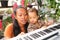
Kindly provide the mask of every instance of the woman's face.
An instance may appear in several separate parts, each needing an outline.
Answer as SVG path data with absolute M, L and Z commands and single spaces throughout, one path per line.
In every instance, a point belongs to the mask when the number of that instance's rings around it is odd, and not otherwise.
M 20 8 L 16 10 L 16 14 L 15 17 L 18 22 L 18 23 L 22 24 L 26 24 L 26 23 L 28 20 L 28 16 L 26 10 L 24 8 Z

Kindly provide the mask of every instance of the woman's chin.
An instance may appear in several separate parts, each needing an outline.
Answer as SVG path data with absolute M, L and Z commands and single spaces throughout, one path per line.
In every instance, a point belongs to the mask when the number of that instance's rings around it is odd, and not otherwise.
M 25 24 L 27 23 L 23 23 L 21 24 Z
M 26 22 L 22 22 L 22 24 L 26 24 Z

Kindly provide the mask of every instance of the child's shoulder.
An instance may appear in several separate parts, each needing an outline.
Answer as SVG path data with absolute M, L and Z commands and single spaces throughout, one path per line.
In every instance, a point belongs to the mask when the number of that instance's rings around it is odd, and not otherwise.
M 28 28 L 33 28 L 37 26 L 34 24 L 29 23 Z
M 38 20 L 38 24 L 39 23 L 43 25 L 44 23 L 44 21 L 42 20 Z

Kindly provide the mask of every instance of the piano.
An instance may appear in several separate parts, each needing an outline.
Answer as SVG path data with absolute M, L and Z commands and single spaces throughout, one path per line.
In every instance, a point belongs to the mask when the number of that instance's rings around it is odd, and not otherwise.
M 10 39 L 8 40 L 46 40 L 59 34 L 60 28 L 60 24 L 54 24 L 49 26 L 45 29 L 38 29 L 32 32 L 30 32 L 20 36 L 20 35 L 17 36 Z

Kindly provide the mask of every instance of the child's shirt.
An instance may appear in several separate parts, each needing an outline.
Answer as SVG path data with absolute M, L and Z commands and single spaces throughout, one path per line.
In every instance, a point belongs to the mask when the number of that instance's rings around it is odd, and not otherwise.
M 38 20 L 38 25 L 29 23 L 28 30 L 27 28 L 28 32 L 29 32 L 33 31 L 42 27 L 44 23 L 43 21 Z

